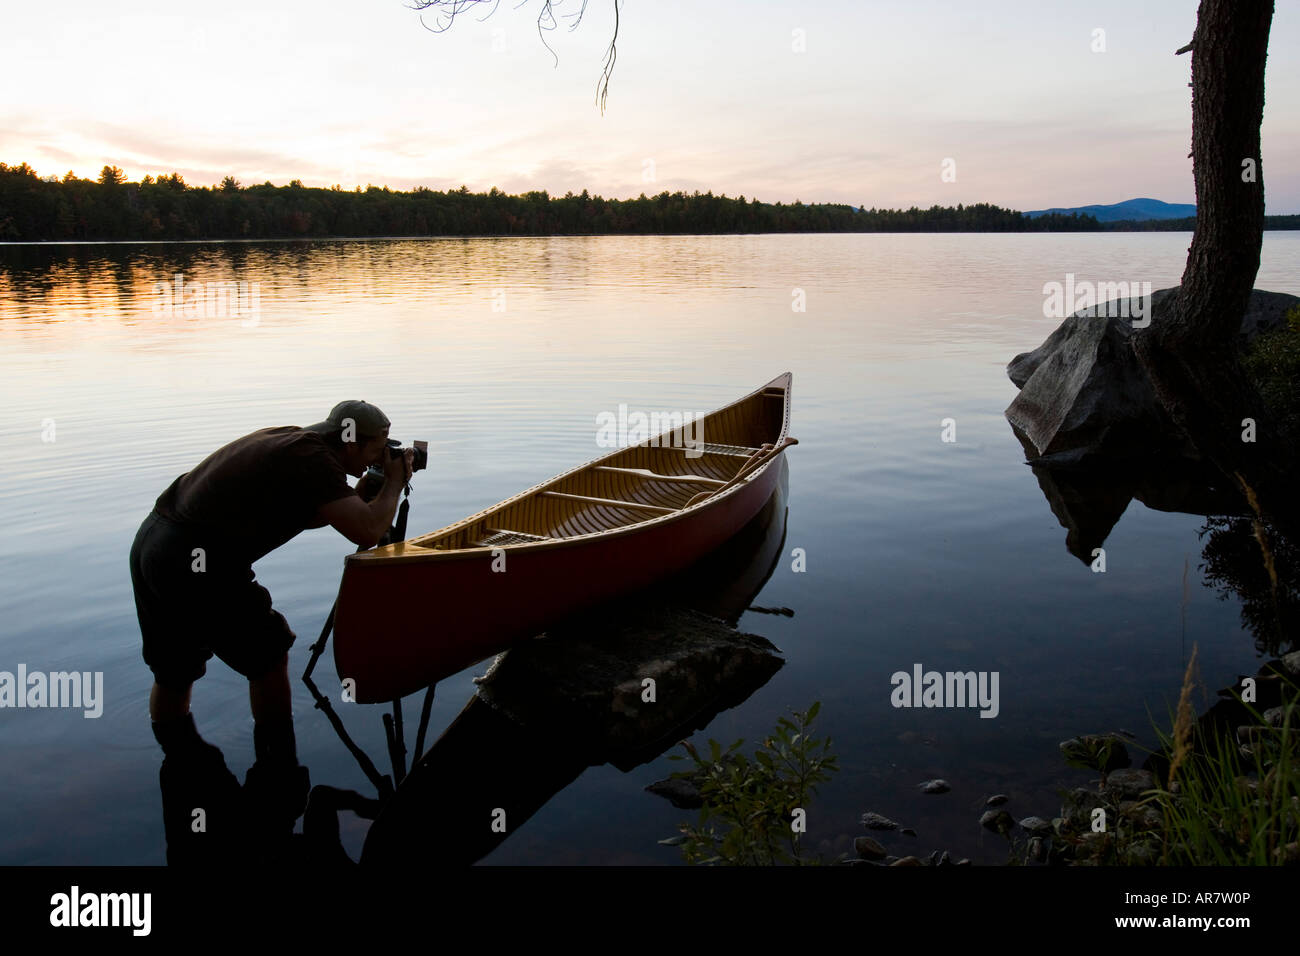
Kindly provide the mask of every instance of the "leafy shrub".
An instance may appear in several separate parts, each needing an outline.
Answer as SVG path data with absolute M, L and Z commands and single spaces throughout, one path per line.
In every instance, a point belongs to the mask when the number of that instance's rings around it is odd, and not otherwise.
M 1300 331 L 1300 305 L 1288 311 L 1286 327 L 1258 336 L 1252 343 L 1243 360 L 1245 371 L 1255 385 L 1285 435 L 1294 436 L 1300 433 Z
M 791 711 L 793 720 L 781 717 L 773 731 L 750 758 L 741 752 L 742 738 L 723 751 L 717 740 L 708 741 L 709 755 L 704 758 L 690 742 L 681 743 L 696 769 L 676 773 L 672 776 L 694 780 L 703 802 L 698 822 L 679 826 L 682 836 L 667 842 L 680 846 L 686 862 L 699 864 L 754 865 L 803 864 L 821 862 L 805 855 L 801 845 L 803 813 L 818 787 L 839 770 L 836 758 L 830 753 L 831 740 L 814 738 L 809 729 L 821 706 L 815 702 L 806 712 Z M 686 758 L 675 754 L 670 759 L 680 760 Z

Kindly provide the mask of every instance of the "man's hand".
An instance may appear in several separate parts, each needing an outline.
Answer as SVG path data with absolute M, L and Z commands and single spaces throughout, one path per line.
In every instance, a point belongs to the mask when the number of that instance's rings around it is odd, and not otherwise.
M 403 486 L 409 481 L 413 470 L 414 448 L 407 448 L 402 456 L 397 457 L 387 456 L 384 461 L 384 469 L 387 480 L 391 482 L 397 482 L 399 486 Z
M 414 449 L 407 449 L 405 454 L 396 458 L 388 457 L 386 451 L 384 460 L 385 480 L 375 499 L 367 503 L 360 494 L 348 496 L 326 504 L 318 512 L 320 518 L 362 548 L 374 547 L 388 530 L 395 514 L 402 489 L 411 476 L 414 456 Z M 359 484 L 358 491 L 367 483 L 364 479 Z

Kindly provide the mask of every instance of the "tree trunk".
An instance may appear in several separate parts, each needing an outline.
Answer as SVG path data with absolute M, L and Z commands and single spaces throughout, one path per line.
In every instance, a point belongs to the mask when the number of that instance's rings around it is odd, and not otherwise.
M 1195 232 L 1173 312 L 1134 334 L 1134 347 L 1149 376 L 1160 402 L 1198 450 L 1237 484 L 1254 506 L 1286 532 L 1297 533 L 1296 510 L 1287 482 L 1292 452 L 1281 440 L 1240 363 L 1237 343 L 1241 322 L 1258 269 L 1265 209 L 1260 145 L 1266 52 L 1274 5 L 1272 0 L 1202 0 L 1192 44 L 1193 130 L 1192 154 L 1197 207 Z M 1247 417 L 1256 421 L 1255 441 L 1242 440 Z

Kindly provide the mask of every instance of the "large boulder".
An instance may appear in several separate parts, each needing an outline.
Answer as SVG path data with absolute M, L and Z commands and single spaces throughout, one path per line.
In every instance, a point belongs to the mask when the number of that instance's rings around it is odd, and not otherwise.
M 1089 456 L 1126 457 L 1171 454 L 1195 456 L 1195 452 L 1165 414 L 1132 347 L 1132 319 L 1119 317 L 1139 314 L 1139 299 L 1104 302 L 1066 318 L 1038 349 L 1016 356 L 1006 369 L 1010 378 L 1022 390 L 1004 413 L 1023 440 L 1030 457 L 1076 461 Z M 1239 343 L 1243 347 L 1258 334 L 1285 326 L 1285 313 L 1300 303 L 1300 296 L 1253 290 L 1243 319 Z M 1175 301 L 1176 287 L 1153 292 L 1146 317 L 1154 324 L 1168 317 Z

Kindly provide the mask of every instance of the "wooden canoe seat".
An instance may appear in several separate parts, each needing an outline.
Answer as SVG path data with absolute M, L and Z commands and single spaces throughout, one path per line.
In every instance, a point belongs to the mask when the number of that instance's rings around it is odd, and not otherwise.
M 555 540 L 547 537 L 528 533 L 509 530 L 492 528 L 486 528 L 484 537 L 469 544 L 474 547 L 497 547 L 505 545 L 519 544 Z
M 702 443 L 699 447 L 693 449 L 678 445 L 666 446 L 660 446 L 683 452 L 700 452 L 704 454 L 748 458 L 760 450 L 755 447 L 750 447 L 709 443 Z
M 688 475 L 664 475 L 645 469 L 610 466 L 597 466 L 594 471 L 627 474 L 652 480 L 679 483 L 704 484 L 714 486 L 720 486 L 726 483 L 719 479 Z
M 675 513 L 678 509 L 627 501 L 550 491 L 540 492 L 540 496 L 600 505 L 609 507 L 640 510 L 663 514 Z

